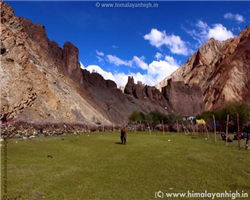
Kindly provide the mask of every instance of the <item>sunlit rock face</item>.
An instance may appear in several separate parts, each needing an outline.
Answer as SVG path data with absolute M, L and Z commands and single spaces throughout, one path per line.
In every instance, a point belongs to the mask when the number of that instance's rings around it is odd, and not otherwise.
M 78 60 L 78 50 L 73 44 L 66 42 L 63 49 L 55 42 L 48 40 L 45 29 L 42 25 L 34 24 L 29 20 L 15 16 L 11 7 L 6 3 L 1 2 L 1 57 L 0 55 L 1 63 L 1 119 L 4 115 L 9 120 L 19 119 L 29 122 L 40 122 L 44 121 L 53 122 L 86 122 L 93 123 L 95 118 L 106 124 L 111 123 L 107 116 L 103 115 L 100 108 L 88 98 L 88 94 L 83 90 L 83 78 Z
M 239 36 L 222 42 L 216 40 L 212 38 L 207 42 L 192 56 L 188 60 L 185 64 L 157 85 L 155 86 L 159 89 L 167 85 L 168 80 L 171 79 L 174 81 L 182 81 L 190 86 L 195 85 L 201 87 L 206 110 L 214 110 L 224 105 L 230 101 L 242 101 L 240 100 L 250 101 L 250 28 L 246 27 Z
M 179 113 L 184 116 L 195 116 L 202 113 L 204 111 L 205 105 L 203 101 L 203 94 L 201 88 L 196 86 L 190 86 L 180 81 L 176 82 L 172 82 L 170 78 L 168 81 L 168 85 L 162 88 L 162 92 L 164 96 L 169 102 L 172 107 Z

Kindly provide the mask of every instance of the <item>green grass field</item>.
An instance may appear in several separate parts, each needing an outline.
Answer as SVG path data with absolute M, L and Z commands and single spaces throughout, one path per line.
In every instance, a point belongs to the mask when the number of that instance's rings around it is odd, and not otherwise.
M 23 199 L 27 200 L 40 199 L 72 200 L 83 199 L 100 199 L 107 200 L 112 199 L 116 200 L 123 199 L 155 199 L 155 192 L 160 190 L 166 192 L 184 192 L 188 190 L 198 192 L 207 192 L 242 191 L 250 193 L 250 151 L 236 148 L 237 142 L 230 143 L 228 147 L 218 138 L 218 143 L 193 136 L 187 136 L 183 134 L 169 133 L 164 134 L 155 132 L 151 135 L 145 132 L 138 133 L 128 133 L 127 145 L 119 144 L 119 133 L 94 133 L 90 134 L 49 137 L 41 137 L 27 140 L 19 139 L 9 139 L 7 149 L 7 199 Z M 2 174 L 3 178 L 3 164 L 4 152 L 1 146 Z M 46 157 L 49 155 L 54 158 Z

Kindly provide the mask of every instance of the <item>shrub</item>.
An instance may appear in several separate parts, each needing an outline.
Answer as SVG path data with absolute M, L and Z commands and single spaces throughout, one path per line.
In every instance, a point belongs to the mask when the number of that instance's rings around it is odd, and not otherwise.
M 222 108 L 212 112 L 208 111 L 203 112 L 199 117 L 203 118 L 207 123 L 213 123 L 213 115 L 215 116 L 216 120 L 223 128 L 224 129 L 226 125 L 227 116 L 229 113 L 230 118 L 229 125 L 230 131 L 237 131 L 237 114 L 239 114 L 239 121 L 240 127 L 242 127 L 250 121 L 250 106 L 248 102 L 230 102 Z

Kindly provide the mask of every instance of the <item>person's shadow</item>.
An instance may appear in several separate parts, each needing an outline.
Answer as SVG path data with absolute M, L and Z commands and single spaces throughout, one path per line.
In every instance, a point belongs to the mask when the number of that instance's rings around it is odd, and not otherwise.
M 115 144 L 119 144 L 122 145 L 124 143 L 119 142 L 115 142 Z

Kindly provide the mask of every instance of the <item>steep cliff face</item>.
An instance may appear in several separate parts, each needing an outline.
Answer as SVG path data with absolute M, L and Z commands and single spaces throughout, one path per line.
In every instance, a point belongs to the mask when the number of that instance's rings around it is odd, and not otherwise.
M 215 109 L 230 101 L 250 101 L 250 28 L 247 28 L 241 33 L 239 37 L 231 41 L 230 45 L 231 49 L 227 53 L 224 58 L 215 63 L 215 68 L 209 77 L 205 86 L 204 95 L 206 103 L 207 109 Z
M 165 100 L 162 94 L 159 90 L 154 87 L 146 86 L 139 82 L 136 85 L 134 82 L 133 77 L 128 77 L 128 82 L 125 87 L 124 92 L 125 94 L 132 95 L 137 99 L 141 100 L 145 100 L 147 99 L 151 101 L 163 103 L 167 104 L 166 99 Z
M 78 53 L 78 48 L 73 45 L 72 43 L 68 42 L 66 42 L 63 47 L 63 53 L 62 51 L 63 61 L 64 62 L 62 65 L 64 72 L 72 79 L 76 82 L 80 84 L 83 84 L 83 80 L 81 72 L 80 65 L 78 57 L 79 51 Z
M 111 121 L 117 124 L 123 124 L 128 122 L 128 118 L 133 111 L 139 111 L 145 113 L 149 113 L 153 111 L 158 111 L 162 113 L 167 114 L 170 112 L 177 112 L 171 108 L 168 102 L 157 89 L 142 85 L 141 83 L 135 84 L 132 77 L 128 77 L 128 82 L 124 90 L 124 94 L 120 89 L 119 90 L 113 81 L 108 80 L 104 80 L 102 76 L 97 73 L 91 73 L 85 70 L 82 70 L 83 75 L 84 79 L 83 83 L 84 87 L 88 92 L 89 97 L 95 101 L 98 106 L 105 112 Z M 163 98 L 157 98 L 157 95 L 161 96 Z M 146 94 L 149 93 L 149 95 Z
M 103 114 L 101 109 L 90 100 L 82 88 L 81 84 L 83 83 L 80 66 L 78 60 L 78 49 L 71 44 L 67 42 L 62 50 L 55 42 L 49 41 L 46 35 L 45 28 L 38 24 L 33 24 L 28 20 L 21 18 L 15 16 L 11 7 L 7 4 L 1 2 L 1 28 L 2 32 L 1 37 L 1 67 L 0 71 L 1 85 L 1 118 L 5 115 L 9 120 L 18 119 L 22 119 L 26 121 L 75 122 L 94 122 L 94 119 L 97 119 L 103 123 L 110 124 L 108 117 Z
M 249 79 L 250 81 L 249 71 L 250 67 L 249 62 L 249 57 L 250 47 L 249 38 L 250 28 L 246 27 L 238 37 L 222 42 L 217 41 L 212 38 L 206 43 L 191 57 L 188 60 L 185 64 L 157 85 L 155 86 L 159 89 L 167 85 L 167 82 L 170 78 L 174 81 L 182 81 L 190 86 L 197 85 L 203 90 L 203 98 L 205 102 L 205 110 L 214 110 L 230 101 L 247 100 L 249 101 Z
M 155 86 L 159 89 L 167 85 L 167 83 L 170 78 L 174 81 L 184 81 L 185 83 L 192 84 L 199 84 L 200 88 L 201 87 L 206 83 L 206 79 L 210 76 L 214 68 L 212 64 L 218 60 L 219 60 L 221 52 L 223 48 L 230 40 L 222 42 L 216 41 L 216 40 L 212 38 L 207 42 L 196 52 L 190 57 L 184 65 L 174 72 L 168 77 L 167 77 L 162 81 Z
M 203 94 L 201 88 L 194 85 L 195 86 L 190 86 L 186 84 L 183 83 L 185 82 L 174 82 L 170 79 L 169 78 L 167 86 L 163 87 L 162 89 L 162 93 L 166 99 L 168 99 L 169 102 L 172 108 L 182 115 L 185 116 L 191 116 L 189 115 L 195 116 L 202 113 L 204 111 L 205 105 L 203 99 Z

